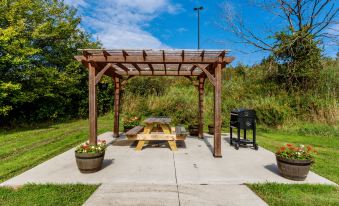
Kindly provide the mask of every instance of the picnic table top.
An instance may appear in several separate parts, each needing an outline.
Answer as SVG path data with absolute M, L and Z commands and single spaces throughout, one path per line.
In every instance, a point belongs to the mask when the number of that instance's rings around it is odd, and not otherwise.
M 169 124 L 171 123 L 171 119 L 167 117 L 150 117 L 146 119 L 145 118 L 144 123 L 149 124 L 157 123 L 158 124 Z

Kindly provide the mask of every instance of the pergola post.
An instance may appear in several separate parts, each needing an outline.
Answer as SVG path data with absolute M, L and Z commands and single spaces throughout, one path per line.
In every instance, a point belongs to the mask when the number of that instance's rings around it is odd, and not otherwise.
M 120 88 L 121 90 L 120 79 L 117 77 L 113 77 L 114 81 L 115 88 L 114 91 L 114 123 L 113 136 L 116 138 L 120 137 L 119 136 L 119 120 L 120 102 Z
M 199 122 L 198 120 L 199 126 L 199 133 L 198 137 L 200 138 L 204 138 L 203 134 L 204 122 L 204 89 L 204 84 L 205 78 L 203 76 L 199 76 L 198 78 L 199 82 L 198 88 L 199 96 Z
M 96 83 L 96 70 L 94 66 L 90 63 L 88 64 L 89 72 L 89 83 L 88 81 L 89 89 L 89 143 L 92 145 L 96 145 L 97 143 L 97 103 L 96 99 L 97 94 Z
M 221 89 L 222 83 L 221 85 L 221 80 L 222 72 L 221 74 L 222 66 L 219 62 L 215 69 L 215 78 L 214 97 L 214 153 L 214 157 L 222 157 L 221 150 Z

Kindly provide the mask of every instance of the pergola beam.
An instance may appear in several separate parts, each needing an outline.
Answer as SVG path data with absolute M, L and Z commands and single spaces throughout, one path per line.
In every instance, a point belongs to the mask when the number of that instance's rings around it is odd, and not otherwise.
M 203 63 L 204 59 L 205 50 L 202 50 L 200 57 L 201 55 L 201 60 Z
M 141 69 L 138 65 L 137 63 L 130 63 L 135 67 L 136 71 L 137 69 L 139 73 L 141 70 Z
M 180 62 L 178 65 L 178 74 L 180 72 L 182 64 Z
M 103 54 L 105 57 L 110 56 L 112 55 L 105 50 L 103 50 Z
M 152 72 L 153 75 L 154 70 L 153 65 L 149 63 L 148 65 Z
M 190 70 L 191 73 L 193 73 L 193 72 L 197 67 L 197 65 L 193 65 Z
M 124 50 L 122 50 L 122 53 L 125 60 L 127 59 L 128 53 Z
M 178 74 L 178 71 L 171 71 L 167 70 L 166 74 L 165 71 L 139 71 L 141 72 L 135 71 L 128 71 L 127 73 L 123 73 L 119 71 L 115 71 L 116 73 L 117 74 L 123 76 L 123 75 L 132 76 L 197 76 L 201 75 L 202 72 L 195 72 L 191 73 L 190 71 L 180 71 Z
M 121 63 L 117 63 L 116 65 L 120 68 L 123 69 L 126 73 L 130 70 L 128 68 Z
M 147 63 L 156 64 L 181 64 L 179 63 L 186 64 L 211 64 L 216 62 L 217 63 L 223 63 L 227 64 L 232 62 L 234 58 L 232 57 L 225 57 L 221 60 L 216 57 L 207 57 L 205 56 L 203 62 L 201 58 L 202 57 L 183 57 L 183 58 L 175 56 L 165 56 L 164 60 L 162 56 L 145 56 L 147 57 L 139 56 L 116 56 L 110 55 L 112 56 L 96 55 L 90 55 L 88 56 L 77 56 L 74 58 L 78 59 L 91 62 L 104 63 L 125 63 L 132 64 L 130 63 L 145 64 L 149 64 Z
M 165 74 L 166 74 L 167 68 L 166 69 L 166 64 L 165 61 L 166 63 L 165 59 L 166 60 L 165 56 L 165 52 L 166 51 L 162 50 L 162 54 L 164 65 Z

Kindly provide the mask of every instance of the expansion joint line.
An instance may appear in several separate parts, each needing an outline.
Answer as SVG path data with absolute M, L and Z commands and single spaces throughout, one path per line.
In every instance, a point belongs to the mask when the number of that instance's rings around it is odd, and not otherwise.
M 179 206 L 181 206 L 180 197 L 179 189 L 177 177 L 176 166 L 174 154 L 174 152 L 172 152 L 173 161 L 174 165 L 174 170 L 176 183 L 177 191 L 178 198 Z

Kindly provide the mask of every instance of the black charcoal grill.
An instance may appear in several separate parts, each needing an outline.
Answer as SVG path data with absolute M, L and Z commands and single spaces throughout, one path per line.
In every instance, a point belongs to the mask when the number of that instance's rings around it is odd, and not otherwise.
M 247 145 L 249 144 L 253 146 L 255 150 L 258 150 L 258 146 L 256 143 L 256 115 L 255 110 L 245 109 L 235 109 L 231 111 L 230 128 L 230 144 L 233 145 L 233 143 L 235 147 L 238 151 L 240 145 Z M 247 139 L 246 134 L 247 129 L 248 130 L 252 130 L 253 132 L 253 139 L 251 140 Z M 232 136 L 233 128 L 237 128 L 237 138 L 233 138 Z M 240 133 L 241 129 L 244 130 L 244 137 L 242 138 L 240 137 Z

